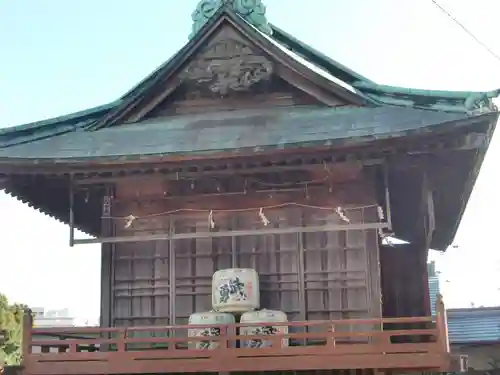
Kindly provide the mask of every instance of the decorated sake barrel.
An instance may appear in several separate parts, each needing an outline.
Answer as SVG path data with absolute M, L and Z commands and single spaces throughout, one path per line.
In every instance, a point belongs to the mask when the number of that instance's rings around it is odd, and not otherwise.
M 190 325 L 226 325 L 235 324 L 235 319 L 232 314 L 213 311 L 196 313 L 190 315 L 188 323 Z M 207 339 L 202 341 L 190 341 L 188 344 L 189 348 L 200 349 L 214 349 L 220 347 L 220 342 L 211 340 L 208 337 L 220 336 L 220 328 L 216 327 L 204 327 L 198 328 L 188 329 L 188 337 L 207 337 Z M 233 334 L 228 332 L 229 336 Z
M 222 312 L 241 313 L 259 308 L 260 303 L 259 284 L 258 273 L 253 269 L 244 269 L 236 268 L 234 269 L 228 269 L 220 270 L 214 273 L 212 283 L 212 305 L 213 309 Z
M 288 326 L 276 326 L 271 324 L 274 322 L 287 322 L 287 317 L 285 313 L 281 311 L 263 309 L 259 311 L 250 311 L 241 315 L 240 322 L 241 324 L 248 323 L 271 323 L 268 325 L 262 326 L 240 327 L 239 335 L 264 336 L 260 339 L 242 340 L 242 346 L 248 348 L 261 348 L 270 347 L 272 344 L 270 340 L 266 340 L 265 336 L 275 335 L 279 333 L 284 334 L 288 333 Z M 289 342 L 288 338 L 282 338 L 281 343 L 282 347 L 288 346 Z

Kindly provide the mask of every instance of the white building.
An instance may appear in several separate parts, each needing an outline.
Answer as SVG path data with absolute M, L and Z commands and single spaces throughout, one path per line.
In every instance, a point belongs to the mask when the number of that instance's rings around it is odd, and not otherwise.
M 440 286 L 439 275 L 436 269 L 434 261 L 427 263 L 429 293 L 431 308 L 431 312 L 434 317 L 436 314 L 436 303 L 437 295 L 440 294 Z
M 41 307 L 36 307 L 31 309 L 34 316 L 34 327 L 70 327 L 76 325 L 74 316 L 73 318 L 70 313 L 69 309 L 66 308 L 57 310 L 46 310 Z

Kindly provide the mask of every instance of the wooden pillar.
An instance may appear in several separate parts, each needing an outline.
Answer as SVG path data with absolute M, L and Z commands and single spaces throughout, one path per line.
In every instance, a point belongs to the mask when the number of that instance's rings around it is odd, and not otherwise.
M 112 297 L 111 293 L 112 273 L 112 244 L 101 244 L 101 300 L 100 323 L 101 327 L 110 327 L 112 324 L 112 312 L 111 305 Z M 103 196 L 102 203 L 102 208 L 101 229 L 102 235 L 107 237 L 112 235 L 112 223 L 110 218 L 112 209 L 112 198 L 110 189 L 107 189 L 106 195 Z
M 176 325 L 176 262 L 175 247 L 176 243 L 174 239 L 169 239 L 168 242 L 169 253 L 168 257 L 169 265 L 169 325 Z M 175 227 L 176 223 L 174 218 L 169 218 L 169 235 L 173 235 L 175 232 Z M 170 334 L 173 338 L 176 334 L 176 330 L 172 330 Z
M 114 298 L 112 285 L 114 277 L 113 254 L 115 244 L 109 244 L 103 243 L 101 246 L 101 294 L 100 299 L 101 303 L 100 310 L 100 327 L 110 327 L 114 325 L 113 318 L 113 298 Z M 112 214 L 112 203 L 113 191 L 111 188 L 107 188 L 105 194 L 102 199 L 101 224 L 101 235 L 108 237 L 113 235 L 113 223 L 111 218 Z M 100 346 L 100 351 L 107 351 L 109 345 L 105 344 Z M 101 333 L 102 338 L 110 338 L 110 333 Z

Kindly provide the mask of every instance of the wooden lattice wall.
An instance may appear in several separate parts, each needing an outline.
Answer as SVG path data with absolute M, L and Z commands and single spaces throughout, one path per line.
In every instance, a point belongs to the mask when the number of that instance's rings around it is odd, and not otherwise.
M 229 237 L 168 240 L 115 244 L 113 252 L 111 286 L 111 325 L 181 324 L 187 322 L 190 313 L 211 310 L 211 279 L 215 270 L 232 267 L 255 268 L 260 275 L 261 307 L 285 311 L 290 320 L 339 319 L 381 316 L 381 301 L 378 238 L 377 230 L 373 229 L 263 235 L 258 233 L 264 226 L 256 208 L 248 211 L 214 212 L 215 231 L 243 230 L 256 229 L 255 235 Z M 116 221 L 115 230 L 117 234 L 139 235 L 146 233 L 181 233 L 208 232 L 210 228 L 207 212 L 181 212 L 173 215 L 159 215 L 135 221 L 129 228 L 124 228 L 123 221 Z M 300 196 L 304 205 L 335 208 L 342 200 L 350 223 L 372 223 L 378 220 L 375 202 L 365 195 L 362 199 L 356 199 L 357 186 L 346 186 L 344 193 L 327 191 L 308 197 Z M 335 211 L 308 207 L 283 207 L 265 210 L 265 214 L 270 223 L 266 229 L 288 227 L 346 224 Z M 160 212 L 169 205 L 166 200 L 127 198 L 128 187 L 117 191 L 117 203 L 113 215 L 124 216 L 131 212 L 142 214 Z M 239 199 L 238 204 L 232 204 L 226 197 L 223 203 L 242 210 L 246 207 L 257 207 L 255 199 Z M 200 207 L 217 206 L 217 202 L 202 199 L 185 207 Z M 281 201 L 299 201 L 290 192 Z

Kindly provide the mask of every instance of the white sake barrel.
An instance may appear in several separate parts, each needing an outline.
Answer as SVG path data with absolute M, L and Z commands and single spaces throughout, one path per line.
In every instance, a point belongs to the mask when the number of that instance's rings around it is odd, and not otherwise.
M 259 281 L 257 272 L 253 269 L 242 269 L 236 268 L 234 269 L 228 269 L 220 270 L 214 273 L 212 283 L 212 305 L 213 309 L 223 312 L 234 312 L 232 313 L 244 312 L 259 308 L 260 304 Z
M 203 324 L 212 325 L 226 325 L 235 324 L 235 317 L 231 314 L 212 311 L 207 312 L 195 313 L 190 315 L 188 323 L 190 325 L 205 325 Z M 188 329 L 188 337 L 201 337 L 220 336 L 220 329 L 215 327 L 207 327 L 205 328 L 198 328 Z M 189 342 L 189 347 L 199 349 L 214 349 L 220 346 L 220 343 L 216 341 L 207 340 L 201 341 L 196 341 Z M 228 332 L 228 335 L 233 335 L 234 333 Z
M 252 311 L 242 314 L 240 321 L 241 324 L 248 323 L 260 323 L 287 322 L 287 317 L 285 313 L 281 311 L 263 309 L 259 311 Z M 242 327 L 241 326 L 239 334 L 242 335 L 259 335 L 266 336 L 280 333 L 284 334 L 288 333 L 288 326 L 274 326 L 271 324 L 264 326 Z M 248 348 L 254 348 L 269 347 L 272 345 L 271 341 L 262 339 L 263 340 L 253 339 L 252 340 L 242 341 L 242 346 Z M 282 338 L 282 347 L 288 346 L 289 338 Z

